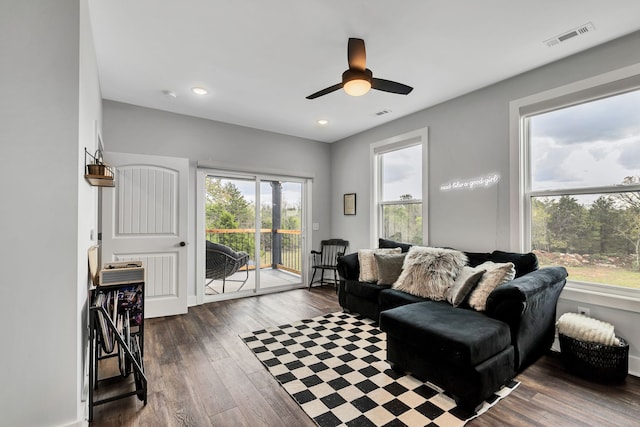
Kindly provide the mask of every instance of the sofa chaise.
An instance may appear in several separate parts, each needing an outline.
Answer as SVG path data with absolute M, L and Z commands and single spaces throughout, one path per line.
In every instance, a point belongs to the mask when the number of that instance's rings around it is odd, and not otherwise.
M 394 371 L 410 373 L 420 379 L 434 383 L 451 394 L 460 408 L 472 412 L 485 400 L 550 349 L 554 339 L 557 301 L 566 282 L 567 272 L 563 267 L 549 267 L 538 269 L 537 257 L 532 253 L 525 254 L 496 251 L 489 253 L 464 252 L 469 267 L 477 267 L 488 261 L 495 263 L 513 263 L 515 278 L 499 285 L 489 293 L 483 310 L 473 309 L 466 302 L 455 306 L 447 301 L 436 301 L 395 289 L 391 285 L 360 281 L 360 267 L 357 252 L 338 258 L 338 271 L 341 278 L 338 289 L 339 302 L 345 311 L 358 313 L 380 323 L 379 328 L 387 334 L 387 359 Z M 408 244 L 380 239 L 379 248 L 397 248 L 406 253 L 412 247 Z

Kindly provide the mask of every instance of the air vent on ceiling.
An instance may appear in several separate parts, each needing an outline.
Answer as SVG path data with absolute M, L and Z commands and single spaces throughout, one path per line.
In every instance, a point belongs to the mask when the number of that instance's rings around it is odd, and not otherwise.
M 378 116 L 384 115 L 389 113 L 392 111 L 390 110 L 384 110 L 374 113 Z
M 577 36 L 583 35 L 587 33 L 595 30 L 594 24 L 590 22 L 581 26 L 568 31 L 550 39 L 543 41 L 549 47 L 553 46 L 566 41 Z

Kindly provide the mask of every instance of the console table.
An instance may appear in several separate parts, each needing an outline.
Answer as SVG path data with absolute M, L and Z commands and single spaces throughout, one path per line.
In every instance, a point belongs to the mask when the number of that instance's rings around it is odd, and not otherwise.
M 93 420 L 94 407 L 103 404 L 135 395 L 146 405 L 147 401 L 147 378 L 144 372 L 143 356 L 144 352 L 144 282 L 92 287 L 89 293 L 89 399 L 89 423 Z M 96 397 L 96 392 L 101 383 L 108 381 L 130 381 L 132 376 L 135 390 L 123 392 L 100 399 Z M 119 375 L 100 378 L 100 365 L 108 359 L 118 357 Z

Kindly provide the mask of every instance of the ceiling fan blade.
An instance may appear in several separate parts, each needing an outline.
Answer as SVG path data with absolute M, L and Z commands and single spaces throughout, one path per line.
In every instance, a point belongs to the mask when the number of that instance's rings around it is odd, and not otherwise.
M 349 38 L 348 45 L 348 63 L 350 69 L 366 70 L 366 53 L 364 40 L 357 38 Z
M 372 88 L 375 89 L 387 92 L 406 95 L 410 93 L 413 89 L 412 87 L 396 82 L 388 80 L 376 78 L 372 78 Z
M 305 98 L 308 99 L 314 99 L 319 97 L 330 93 L 340 89 L 343 87 L 343 83 L 338 83 L 338 84 L 328 87 L 310 95 Z

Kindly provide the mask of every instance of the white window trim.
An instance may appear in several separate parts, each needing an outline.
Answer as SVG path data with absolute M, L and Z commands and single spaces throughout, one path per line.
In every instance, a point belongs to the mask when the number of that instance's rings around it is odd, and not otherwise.
M 530 247 L 530 237 L 525 230 L 530 221 L 530 202 L 526 196 L 531 193 L 530 188 L 526 188 L 529 171 L 529 160 L 524 138 L 527 132 L 525 115 L 542 112 L 598 98 L 605 94 L 610 95 L 640 88 L 640 64 L 633 65 L 516 100 L 510 102 L 510 158 L 510 210 L 511 250 L 523 252 Z M 573 282 L 569 276 L 562 296 L 570 300 L 626 310 L 640 313 L 640 291 L 608 285 Z
M 379 182 L 380 176 L 380 166 L 377 160 L 376 155 L 416 145 L 422 145 L 422 195 L 421 199 L 422 206 L 423 228 L 422 232 L 423 244 L 428 244 L 428 238 L 429 221 L 428 212 L 428 127 L 418 129 L 379 141 L 370 144 L 370 186 L 372 195 L 370 209 L 370 229 L 371 247 L 377 247 L 379 238 L 381 234 L 381 224 L 379 223 L 380 213 L 379 207 L 381 198 Z M 428 221 L 423 221 L 425 217 Z

